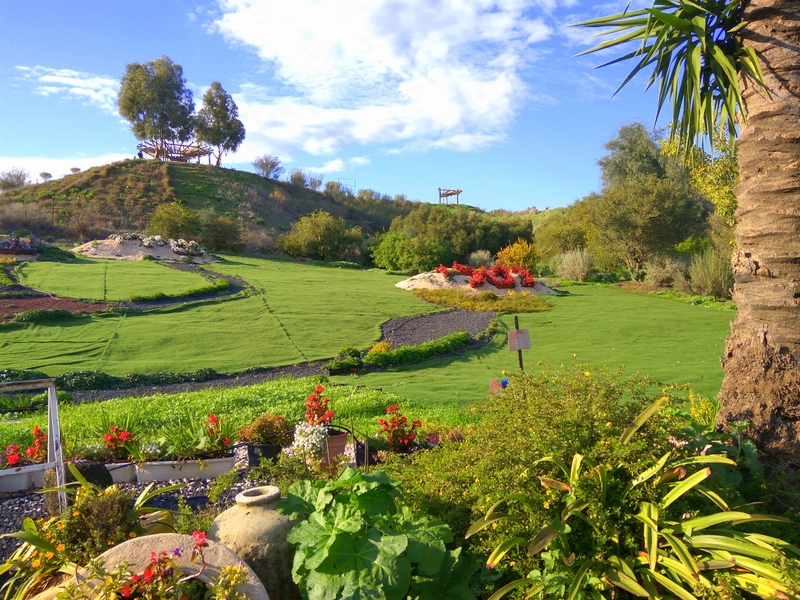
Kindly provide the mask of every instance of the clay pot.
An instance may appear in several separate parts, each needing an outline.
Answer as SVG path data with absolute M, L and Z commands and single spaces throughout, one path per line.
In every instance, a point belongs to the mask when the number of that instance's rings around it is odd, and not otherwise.
M 285 600 L 300 600 L 299 590 L 292 580 L 291 572 L 294 554 L 294 547 L 286 541 L 286 536 L 295 524 L 289 518 L 275 511 L 275 507 L 281 499 L 279 488 L 272 485 L 248 489 L 238 494 L 235 499 L 236 505 L 221 513 L 214 521 L 207 534 L 207 538 L 218 542 L 233 551 L 253 570 L 263 583 L 270 598 Z

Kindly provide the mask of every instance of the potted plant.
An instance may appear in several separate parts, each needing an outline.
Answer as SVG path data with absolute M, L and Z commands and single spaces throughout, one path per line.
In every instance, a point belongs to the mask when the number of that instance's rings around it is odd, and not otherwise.
M 202 422 L 198 423 L 190 414 L 186 413 L 159 438 L 154 448 L 150 447 L 142 448 L 142 458 L 155 452 L 161 460 L 140 462 L 136 465 L 137 481 L 144 482 L 191 478 L 199 478 L 210 479 L 228 471 L 235 466 L 235 458 L 232 451 L 234 431 L 226 421 L 212 413 Z
M 0 455 L 0 492 L 16 492 L 26 490 L 35 487 L 43 488 L 43 478 L 46 467 L 45 463 L 47 459 L 47 434 L 38 426 L 33 426 L 33 444 L 23 451 L 19 444 L 8 444 L 5 449 Z
M 267 412 L 258 417 L 250 424 L 240 429 L 237 433 L 239 440 L 247 443 L 248 455 L 248 463 L 250 467 L 259 466 L 261 457 L 275 460 L 281 451 L 282 447 L 291 444 L 292 436 L 284 417 Z
M 392 451 L 400 453 L 409 453 L 416 443 L 416 429 L 421 426 L 421 422 L 418 420 L 411 421 L 410 426 L 407 418 L 401 413 L 399 404 L 395 403 L 386 407 L 387 417 L 379 419 L 379 424 L 381 427 L 380 433 Z
M 336 464 L 335 457 L 345 452 L 349 432 L 336 429 L 332 424 L 334 413 L 329 407 L 329 398 L 321 396 L 325 388 L 321 385 L 317 385 L 313 393 L 308 396 L 305 403 L 306 413 L 306 422 L 298 424 L 295 430 L 295 438 L 293 447 L 319 459 L 323 465 L 331 466 Z
M 113 425 L 101 436 L 104 447 L 103 457 L 106 461 L 106 465 L 115 483 L 132 483 L 136 477 L 135 468 L 132 458 L 136 453 L 138 442 L 137 438 L 128 430 Z

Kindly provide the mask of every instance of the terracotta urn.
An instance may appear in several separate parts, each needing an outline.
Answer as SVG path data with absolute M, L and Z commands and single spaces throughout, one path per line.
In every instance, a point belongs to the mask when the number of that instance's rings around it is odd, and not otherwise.
M 220 543 L 236 553 L 259 577 L 271 598 L 276 599 L 300 600 L 300 593 L 291 575 L 294 553 L 294 547 L 285 540 L 295 523 L 285 516 L 278 513 L 275 508 L 281 497 L 279 488 L 274 486 L 264 486 L 248 489 L 238 494 L 235 499 L 236 504 L 219 515 L 214 521 L 207 534 L 208 538 Z

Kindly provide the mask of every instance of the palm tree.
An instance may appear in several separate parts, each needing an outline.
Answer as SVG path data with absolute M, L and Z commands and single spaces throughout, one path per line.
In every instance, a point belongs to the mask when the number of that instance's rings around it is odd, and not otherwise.
M 638 61 L 623 86 L 642 69 L 653 67 L 649 85 L 659 84 L 658 108 L 672 103 L 672 131 L 686 151 L 720 122 L 736 139 L 741 183 L 734 189 L 738 200 L 736 239 L 737 247 L 732 258 L 735 281 L 733 296 L 738 308 L 721 362 L 726 373 L 719 396 L 722 407 L 717 419 L 720 427 L 734 421 L 750 421 L 749 435 L 771 459 L 771 468 L 800 465 L 800 211 L 800 2 L 793 0 L 656 0 L 652 8 L 588 21 L 579 25 L 612 28 L 600 35 L 624 33 L 586 52 L 591 52 L 637 40 L 639 48 L 611 62 L 632 59 Z

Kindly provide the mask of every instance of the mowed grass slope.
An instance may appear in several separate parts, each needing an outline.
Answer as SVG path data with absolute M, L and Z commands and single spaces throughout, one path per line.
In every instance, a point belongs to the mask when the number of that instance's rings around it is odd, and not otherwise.
M 242 371 L 248 368 L 278 366 L 333 357 L 346 344 L 365 349 L 380 338 L 380 324 L 393 317 L 428 313 L 438 309 L 392 285 L 402 278 L 388 276 L 382 273 L 318 267 L 290 261 L 230 258 L 209 268 L 240 276 L 257 287 L 257 294 L 247 297 L 205 302 L 128 315 L 110 314 L 56 321 L 45 324 L 5 324 L 0 335 L 0 365 L 6 368 L 32 368 L 54 375 L 76 370 L 98 370 L 113 374 L 183 371 L 211 368 L 221 372 Z M 90 261 L 82 264 L 81 277 L 93 278 L 105 267 L 102 263 Z
M 180 271 L 151 261 L 132 261 L 86 258 L 79 258 L 67 263 L 25 261 L 17 267 L 16 272 L 22 285 L 58 296 L 63 297 L 103 301 L 125 301 L 133 295 L 150 295 L 160 292 L 169 295 L 210 285 L 208 281 L 199 274 Z
M 540 371 L 539 360 L 554 366 L 570 363 L 574 354 L 579 362 L 597 368 L 605 365 L 613 370 L 624 364 L 626 374 L 640 373 L 665 384 L 691 383 L 695 391 L 707 396 L 716 396 L 724 376 L 719 364 L 729 326 L 735 315 L 734 311 L 721 311 L 615 289 L 590 286 L 569 287 L 570 296 L 547 298 L 553 306 L 548 312 L 519 315 L 520 328 L 529 330 L 532 348 L 523 352 L 525 371 Z M 502 370 L 513 371 L 519 369 L 517 353 L 508 351 L 507 331 L 514 328 L 513 315 L 505 315 L 500 318 L 498 334 L 486 347 L 455 357 L 443 358 L 362 376 L 335 377 L 336 381 L 381 388 L 427 406 L 435 412 L 449 413 L 454 405 L 464 407 L 486 396 L 491 378 L 500 379 Z

